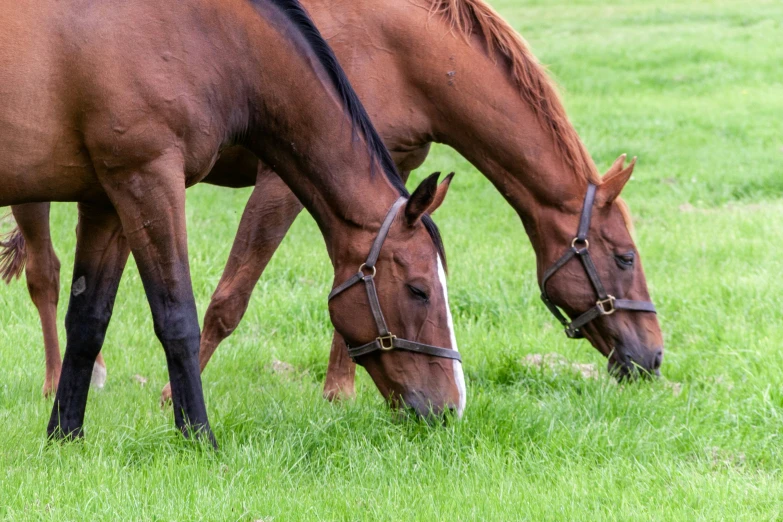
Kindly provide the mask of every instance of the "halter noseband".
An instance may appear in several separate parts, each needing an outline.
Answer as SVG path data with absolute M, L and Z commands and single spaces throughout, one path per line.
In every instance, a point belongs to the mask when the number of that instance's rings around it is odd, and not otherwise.
M 379 334 L 377 338 L 369 343 L 356 347 L 347 346 L 349 355 L 352 359 L 377 351 L 390 351 L 394 349 L 406 351 L 459 361 L 461 362 L 460 354 L 455 350 L 433 346 L 399 338 L 391 333 L 386 324 L 379 302 L 374 279 L 376 272 L 376 265 L 381 249 L 392 224 L 400 209 L 408 200 L 401 196 L 391 208 L 387 214 L 366 260 L 359 268 L 358 272 L 342 284 L 332 290 L 328 297 L 329 301 L 341 293 L 359 282 L 364 282 L 369 302 L 370 309 L 374 318 Z
M 652 302 L 622 299 L 618 299 L 606 292 L 590 255 L 588 236 L 597 187 L 590 182 L 585 199 L 577 235 L 571 243 L 571 248 L 545 272 L 541 285 L 542 293 L 541 298 L 546 306 L 565 328 L 565 332 L 568 337 L 574 339 L 584 338 L 582 328 L 599 317 L 612 315 L 616 310 L 623 310 L 656 313 L 655 307 Z M 579 258 L 598 297 L 596 305 L 580 315 L 570 323 L 566 317 L 550 299 L 546 289 L 547 281 L 574 257 Z

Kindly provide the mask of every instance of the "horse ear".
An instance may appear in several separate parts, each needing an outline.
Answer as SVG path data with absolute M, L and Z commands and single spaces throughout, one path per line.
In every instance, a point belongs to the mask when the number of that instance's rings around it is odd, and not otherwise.
M 605 179 L 620 172 L 623 168 L 627 154 L 624 153 L 616 159 L 612 165 L 608 170 L 604 176 Z
M 444 200 L 446 196 L 450 186 L 450 184 L 454 176 L 454 171 L 448 175 L 441 181 L 436 190 L 435 198 L 433 202 L 430 206 L 427 212 L 430 214 L 434 214 L 436 210 L 440 207 Z
M 424 213 L 429 211 L 430 208 L 436 200 L 438 193 L 438 179 L 441 172 L 436 172 L 426 178 L 415 190 L 406 204 L 405 211 L 405 217 L 409 226 L 414 225 L 421 217 Z
M 624 163 L 625 155 L 622 155 L 612 166 L 607 173 L 602 179 L 602 182 L 598 189 L 597 202 L 599 206 L 610 204 L 616 200 L 631 177 L 636 163 L 636 157 L 633 158 L 630 164 L 626 167 L 622 168 Z

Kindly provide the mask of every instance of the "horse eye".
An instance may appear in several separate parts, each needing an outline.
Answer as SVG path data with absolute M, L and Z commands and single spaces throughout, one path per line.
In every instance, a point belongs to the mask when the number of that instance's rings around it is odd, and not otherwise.
M 416 287 L 411 285 L 407 285 L 408 288 L 411 293 L 417 298 L 426 302 L 430 301 L 429 300 L 429 297 L 427 293 L 419 288 Z
M 629 252 L 629 253 L 617 255 L 615 257 L 617 263 L 620 268 L 628 268 L 633 267 L 635 256 L 633 252 Z

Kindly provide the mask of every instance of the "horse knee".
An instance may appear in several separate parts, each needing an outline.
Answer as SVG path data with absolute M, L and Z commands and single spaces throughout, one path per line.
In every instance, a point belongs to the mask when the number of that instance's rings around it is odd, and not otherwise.
M 187 313 L 183 311 L 172 311 L 160 318 L 157 313 L 154 322 L 156 334 L 170 358 L 183 359 L 197 357 L 199 349 L 200 335 L 198 322 L 195 314 Z
M 247 308 L 249 301 L 249 297 L 237 292 L 225 291 L 217 290 L 213 296 L 208 307 L 204 320 L 204 329 L 209 331 L 216 332 L 223 338 L 227 337 L 232 334 L 239 324 Z
M 59 298 L 59 292 L 60 282 L 59 278 L 60 268 L 60 261 L 55 257 L 43 262 L 31 256 L 25 268 L 25 272 L 28 291 L 34 303 L 38 306 L 46 304 L 52 304 L 57 305 Z
M 70 309 L 65 319 L 67 342 L 66 354 L 82 359 L 92 365 L 101 350 L 111 314 L 95 314 L 73 313 Z

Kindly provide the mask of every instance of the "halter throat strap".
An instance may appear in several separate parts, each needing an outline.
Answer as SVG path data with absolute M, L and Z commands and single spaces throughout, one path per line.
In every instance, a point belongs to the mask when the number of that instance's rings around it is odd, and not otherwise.
M 652 302 L 622 299 L 618 299 L 606 292 L 589 251 L 589 242 L 588 237 L 597 189 L 595 184 L 589 183 L 576 236 L 572 242 L 570 249 L 544 273 L 541 284 L 542 293 L 541 298 L 549 310 L 564 327 L 566 335 L 570 338 L 584 338 L 582 328 L 599 317 L 611 315 L 619 310 L 656 313 L 655 307 Z M 581 261 L 590 282 L 598 298 L 596 305 L 580 315 L 571 322 L 550 299 L 546 289 L 548 281 L 561 269 L 575 257 Z
M 359 268 L 358 272 L 330 292 L 328 301 L 360 282 L 364 282 L 370 308 L 379 335 L 375 340 L 357 347 L 348 346 L 349 356 L 356 362 L 356 358 L 378 351 L 400 350 L 454 360 L 462 362 L 458 351 L 434 346 L 399 338 L 390 332 L 382 312 L 374 279 L 377 271 L 375 266 L 386 238 L 393 223 L 400 210 L 408 200 L 404 197 L 400 197 L 389 210 L 375 239 L 366 260 Z

